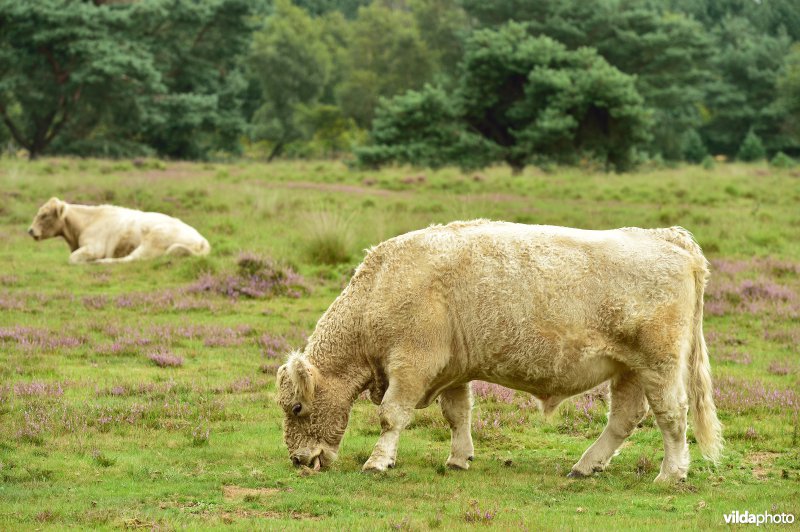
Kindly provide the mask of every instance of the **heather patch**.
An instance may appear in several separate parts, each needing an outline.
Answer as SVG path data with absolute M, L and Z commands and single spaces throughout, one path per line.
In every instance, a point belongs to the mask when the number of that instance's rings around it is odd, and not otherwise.
M 800 406 L 798 395 L 795 390 L 771 386 L 759 380 L 751 379 L 744 379 L 728 376 L 714 378 L 714 399 L 717 406 L 720 410 L 738 414 L 762 411 L 777 412 L 775 413 L 797 410 Z
M 268 359 L 275 360 L 281 360 L 288 352 L 290 348 L 289 342 L 282 336 L 276 336 L 265 333 L 258 338 L 258 343 L 264 356 Z
M 243 344 L 255 333 L 252 327 L 244 325 L 230 327 L 210 325 L 155 325 L 139 329 L 131 327 L 124 327 L 114 324 L 102 326 L 99 332 L 111 338 L 111 342 L 98 347 L 98 352 L 105 354 L 139 354 L 145 346 L 174 346 L 179 345 L 185 340 L 192 340 L 202 342 L 204 347 L 212 348 L 238 346 Z
M 85 296 L 80 299 L 85 308 L 92 310 L 101 310 L 105 308 L 109 303 L 109 297 L 102 295 L 95 295 L 91 296 Z
M 0 345 L 7 346 L 14 346 L 28 353 L 49 353 L 78 348 L 86 343 L 86 339 L 82 337 L 71 336 L 47 329 L 17 325 L 8 327 L 0 327 Z
M 474 396 L 478 398 L 491 400 L 499 403 L 512 404 L 516 393 L 514 390 L 500 385 L 483 381 L 472 381 L 471 385 Z
M 273 335 L 266 333 L 257 338 L 257 343 L 266 361 L 259 366 L 259 371 L 264 374 L 275 375 L 291 347 L 289 342 L 285 337 Z
M 800 346 L 800 328 L 796 327 L 789 328 L 789 327 L 782 328 L 778 327 L 779 328 L 770 328 L 764 330 L 764 339 L 768 341 L 784 345 L 787 347 L 795 347 Z
M 117 296 L 112 300 L 117 309 L 129 309 L 144 310 L 150 312 L 200 311 L 217 311 L 219 304 L 200 298 L 190 289 L 177 289 L 174 288 L 151 292 L 130 293 Z
M 213 389 L 214 392 L 219 394 L 224 393 L 230 394 L 251 393 L 257 392 L 264 389 L 266 383 L 261 380 L 255 380 L 249 377 L 240 377 L 222 386 L 218 386 Z
M 477 440 L 482 440 L 502 438 L 505 431 L 516 428 L 519 429 L 528 425 L 528 418 L 526 413 L 522 411 L 488 411 L 478 408 L 474 413 L 472 423 L 472 431 Z
M 5 388 L 12 390 L 15 395 L 19 397 L 58 397 L 62 396 L 64 392 L 64 388 L 63 384 L 59 382 L 53 383 L 41 381 L 33 381 L 29 382 L 19 382 L 12 385 L 6 385 Z
M 480 507 L 478 500 L 472 500 L 469 505 L 469 509 L 464 514 L 464 521 L 469 524 L 478 524 L 491 525 L 497 513 L 497 509 L 495 508 L 489 509 Z
M 796 276 L 800 275 L 800 263 L 772 257 L 742 260 L 719 258 L 710 259 L 712 275 L 716 275 L 735 276 L 743 272 L 750 271 L 756 271 L 767 275 L 776 277 L 791 276 Z
M 144 347 L 150 346 L 156 343 L 155 339 L 135 329 L 129 327 L 123 328 L 119 328 L 115 326 L 110 326 L 105 333 L 112 337 L 112 342 L 98 346 L 96 350 L 99 354 L 108 355 L 132 355 L 139 354 Z
M 252 328 L 248 326 L 240 326 L 236 327 L 206 327 L 202 332 L 204 347 L 224 347 L 237 346 L 242 344 L 247 336 L 251 334 Z
M 184 361 L 182 357 L 178 356 L 163 348 L 160 348 L 147 354 L 149 360 L 159 367 L 164 368 L 182 367 Z
M 710 316 L 721 316 L 733 313 L 762 314 L 770 314 L 786 318 L 797 318 L 800 314 L 800 298 L 798 292 L 797 274 L 800 270 L 800 263 L 767 258 L 743 261 L 719 260 L 712 261 L 712 274 L 706 292 L 705 313 Z
M 738 350 L 733 350 L 729 351 L 725 350 L 721 350 L 717 351 L 713 351 L 712 358 L 714 360 L 724 361 L 744 365 L 750 365 L 753 359 L 750 353 Z
M 307 292 L 307 287 L 303 278 L 290 267 L 276 262 L 271 259 L 262 257 L 248 253 L 242 253 L 237 260 L 237 271 L 233 274 L 203 275 L 187 289 L 191 293 L 215 293 L 233 299 L 243 298 L 262 299 L 279 296 L 298 298 Z
M 147 397 L 151 399 L 159 398 L 197 391 L 191 386 L 184 383 L 178 383 L 170 378 L 170 380 L 161 382 L 125 383 L 114 384 L 107 387 L 95 387 L 95 396 L 133 397 L 138 396 Z
M 151 429 L 166 430 L 183 430 L 202 422 L 221 421 L 227 419 L 225 404 L 221 401 L 204 401 L 202 397 L 187 401 L 176 397 L 158 398 L 145 398 L 113 405 L 92 403 L 77 405 L 66 403 L 60 396 L 49 402 L 34 401 L 25 404 L 19 417 L 11 420 L 11 429 L 18 439 L 37 444 L 45 443 L 47 437 L 71 434 L 81 435 L 91 430 L 106 433 L 115 428 L 122 428 L 134 426 L 145 426 Z
M 773 360 L 768 366 L 767 370 L 770 374 L 782 376 L 793 374 L 798 372 L 798 368 L 797 364 L 792 361 L 785 359 L 781 360 Z
M 601 427 L 607 421 L 609 388 L 607 384 L 603 384 L 566 402 L 559 409 L 559 419 L 557 427 L 559 432 L 574 435 L 583 434 L 588 427 L 593 426 Z
M 6 293 L 0 293 L 0 310 L 21 310 L 26 308 L 26 298 L 17 294 L 5 292 Z

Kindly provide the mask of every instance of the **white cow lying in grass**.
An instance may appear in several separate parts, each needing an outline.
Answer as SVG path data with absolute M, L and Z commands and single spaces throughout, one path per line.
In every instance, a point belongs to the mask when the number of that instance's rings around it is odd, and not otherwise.
M 70 263 L 85 263 L 89 262 L 110 263 L 149 259 L 164 255 L 207 255 L 210 251 L 210 244 L 197 230 L 178 219 L 159 213 L 142 211 L 108 205 L 92 206 L 69 204 L 56 198 L 50 198 L 39 210 L 27 232 L 37 241 L 43 239 L 61 236 L 66 240 L 72 252 L 69 259 Z
M 610 379 L 611 403 L 608 426 L 572 469 L 570 477 L 582 477 L 602 470 L 651 407 L 664 438 L 665 455 L 657 481 L 685 479 L 690 462 L 686 438 L 688 405 L 692 404 L 695 436 L 705 457 L 716 462 L 722 447 L 721 429 L 713 400 L 709 362 L 702 330 L 704 288 L 708 272 L 707 262 L 690 233 L 681 228 L 593 231 L 477 220 L 432 227 L 393 238 L 371 249 L 349 284 L 321 318 L 302 353 L 293 353 L 277 373 L 278 401 L 285 413 L 284 436 L 293 464 L 321 468 L 336 458 L 354 399 L 365 389 L 380 407 L 381 435 L 363 469 L 381 471 L 394 466 L 400 432 L 409 424 L 414 409 L 426 407 L 437 398 L 453 434 L 448 466 L 467 469 L 473 454 L 470 424 L 471 396 L 469 381 L 481 379 L 528 392 L 539 398 L 544 412 L 552 412 L 561 401 Z

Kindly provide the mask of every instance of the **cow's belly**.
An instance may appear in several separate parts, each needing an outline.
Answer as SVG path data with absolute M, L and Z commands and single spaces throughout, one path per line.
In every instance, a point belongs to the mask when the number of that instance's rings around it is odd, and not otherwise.
M 118 258 L 125 257 L 134 251 L 139 245 L 140 239 L 135 235 L 131 233 L 123 233 L 116 238 L 111 240 L 108 244 L 107 249 L 107 256 Z
M 430 385 L 426 395 L 416 407 L 425 408 L 445 389 L 475 380 L 483 380 L 532 394 L 544 402 L 552 400 L 556 406 L 563 399 L 588 390 L 627 370 L 624 351 L 613 349 L 609 346 L 591 345 L 579 350 L 562 349 L 556 352 L 546 352 L 531 350 L 505 353 L 482 357 L 471 356 L 472 363 L 467 367 L 454 360 Z M 463 368 L 454 371 L 449 368 Z
M 548 371 L 537 371 L 533 372 L 527 367 L 519 367 L 517 372 L 510 367 L 505 367 L 498 371 L 490 369 L 476 372 L 473 380 L 483 380 L 530 393 L 542 399 L 550 397 L 568 397 L 590 389 L 625 371 L 627 367 L 618 360 L 609 356 L 600 355 L 580 360 L 574 360 Z

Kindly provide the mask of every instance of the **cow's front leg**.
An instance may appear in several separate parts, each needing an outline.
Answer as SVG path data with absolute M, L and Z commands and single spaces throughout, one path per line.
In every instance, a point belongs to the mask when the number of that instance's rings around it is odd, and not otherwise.
M 414 408 L 423 395 L 418 384 L 402 385 L 397 380 L 393 381 L 390 378 L 390 383 L 379 409 L 379 414 L 381 425 L 381 435 L 373 450 L 371 455 L 362 468 L 365 471 L 385 471 L 395 465 L 399 437 L 401 432 L 411 421 Z
M 474 455 L 474 449 L 471 434 L 471 413 L 472 401 L 470 384 L 468 383 L 444 390 L 440 397 L 441 410 L 451 429 L 451 451 L 446 463 L 448 467 L 467 470 Z
M 82 264 L 92 262 L 94 262 L 102 256 L 98 251 L 87 246 L 79 248 L 70 254 L 69 261 L 70 264 Z

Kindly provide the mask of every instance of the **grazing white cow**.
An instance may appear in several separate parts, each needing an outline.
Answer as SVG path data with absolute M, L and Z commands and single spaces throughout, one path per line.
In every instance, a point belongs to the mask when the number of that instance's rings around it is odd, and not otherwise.
M 207 255 L 210 251 L 210 244 L 197 230 L 178 219 L 159 213 L 147 212 L 109 205 L 91 206 L 69 204 L 54 197 L 41 206 L 28 231 L 36 241 L 61 236 L 66 240 L 72 252 L 69 258 L 70 263 L 112 263 L 148 259 L 164 255 Z
M 431 227 L 393 238 L 371 249 L 346 288 L 322 316 L 302 353 L 293 353 L 277 373 L 278 401 L 285 413 L 284 436 L 293 464 L 321 468 L 335 459 L 354 399 L 365 389 L 380 407 L 381 435 L 363 469 L 382 471 L 395 464 L 399 434 L 411 420 L 413 409 L 426 407 L 437 397 L 453 434 L 447 466 L 466 469 L 474 454 L 470 430 L 471 395 L 469 381 L 480 379 L 529 392 L 540 400 L 544 412 L 551 412 L 562 400 L 610 380 L 611 400 L 609 423 L 601 435 L 572 468 L 570 477 L 583 477 L 602 470 L 651 407 L 664 438 L 665 454 L 657 481 L 667 482 L 685 478 L 690 464 L 686 437 L 688 405 L 693 408 L 694 434 L 705 457 L 716 462 L 722 449 L 721 426 L 716 416 L 708 356 L 702 332 L 703 294 L 708 272 L 706 260 L 689 232 L 679 227 L 660 229 L 627 228 L 599 231 L 476 220 Z

